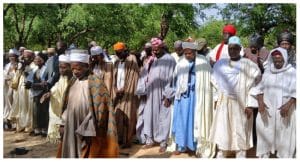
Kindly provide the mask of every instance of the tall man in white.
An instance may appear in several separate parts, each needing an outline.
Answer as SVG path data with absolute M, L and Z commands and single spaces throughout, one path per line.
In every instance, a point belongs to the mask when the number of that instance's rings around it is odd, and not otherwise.
M 252 107 L 257 107 L 257 102 L 254 97 L 249 93 L 255 85 L 255 79 L 260 76 L 260 71 L 257 65 L 250 60 L 240 56 L 241 44 L 240 40 L 237 36 L 229 37 L 228 46 L 228 51 L 230 58 L 221 59 L 214 65 L 213 72 L 213 79 L 215 79 L 215 83 L 218 95 L 217 99 L 216 108 L 211 129 L 210 141 L 217 144 L 219 151 L 216 157 L 224 157 L 224 151 L 236 151 L 236 157 L 246 157 L 246 150 L 250 149 L 253 145 L 252 137 L 253 117 L 253 112 Z

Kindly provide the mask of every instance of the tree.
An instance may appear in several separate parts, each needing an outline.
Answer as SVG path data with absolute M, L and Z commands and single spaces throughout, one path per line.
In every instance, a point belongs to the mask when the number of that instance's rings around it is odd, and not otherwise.
M 10 31 L 14 31 L 15 35 L 10 35 L 10 36 L 14 37 L 10 39 L 16 39 L 14 46 L 18 48 L 19 47 L 25 45 L 26 45 L 28 39 L 31 33 L 33 23 L 37 16 L 38 15 L 40 14 L 40 10 L 39 10 L 37 5 L 31 4 L 26 4 L 26 6 L 23 4 L 17 4 L 19 5 L 13 4 L 9 4 L 10 8 L 7 8 L 10 10 L 6 10 L 5 19 L 5 23 L 4 24 L 15 28 L 11 28 L 6 31 L 4 30 L 5 33 Z
M 244 36 L 248 36 L 256 32 L 262 35 L 267 39 L 266 43 L 271 49 L 274 44 L 277 35 L 284 30 L 288 30 L 295 33 L 296 29 L 296 4 L 227 4 L 225 8 L 220 11 L 223 16 L 224 20 L 228 22 L 234 22 L 238 27 L 239 35 Z

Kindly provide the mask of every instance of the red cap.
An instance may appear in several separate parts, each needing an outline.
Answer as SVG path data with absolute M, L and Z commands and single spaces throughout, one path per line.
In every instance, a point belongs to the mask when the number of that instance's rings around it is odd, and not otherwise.
M 227 32 L 231 34 L 229 35 L 233 35 L 232 36 L 236 34 L 236 30 L 234 26 L 230 24 L 229 24 L 225 26 L 224 25 L 223 32 Z

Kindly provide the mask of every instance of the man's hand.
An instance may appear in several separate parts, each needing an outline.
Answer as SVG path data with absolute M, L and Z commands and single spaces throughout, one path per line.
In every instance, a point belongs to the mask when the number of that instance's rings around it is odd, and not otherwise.
M 60 125 L 59 130 L 60 136 L 62 141 L 63 138 L 64 132 L 64 126 L 62 125 Z
M 288 103 L 290 102 L 288 102 L 286 103 L 279 108 L 278 109 L 280 110 L 280 114 L 283 118 L 288 116 L 290 106 L 292 106 Z
M 49 98 L 51 94 L 49 93 L 51 92 L 49 92 L 45 93 L 42 97 L 41 96 L 40 103 L 43 103 L 45 100 Z
M 247 117 L 247 119 L 251 119 L 249 118 L 251 117 L 253 113 L 253 109 L 249 107 L 246 107 L 245 109 L 245 113 Z
M 165 98 L 163 102 L 164 102 L 164 105 L 167 109 L 171 104 L 171 103 L 169 99 Z
M 266 109 L 268 109 L 268 108 L 264 102 L 260 104 L 259 103 L 258 112 L 261 113 L 262 116 L 265 112 L 266 114 Z
M 279 108 L 278 108 L 280 111 L 281 116 L 283 117 L 287 117 L 289 114 L 290 107 L 294 105 L 293 104 L 297 103 L 296 102 L 296 99 L 295 98 L 291 98 L 290 100 Z

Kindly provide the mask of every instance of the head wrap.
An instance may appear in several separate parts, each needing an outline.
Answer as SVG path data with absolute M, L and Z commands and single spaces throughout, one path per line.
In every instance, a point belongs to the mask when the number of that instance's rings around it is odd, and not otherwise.
M 86 50 L 74 49 L 76 50 L 71 50 L 70 61 L 71 62 L 76 62 L 89 63 L 89 58 L 88 51 Z
M 42 50 L 43 55 L 44 54 L 47 54 L 47 51 L 46 50 Z
M 89 45 L 93 47 L 93 46 L 97 46 L 97 43 L 95 41 L 91 41 Z
M 122 51 L 126 49 L 124 48 L 126 48 L 124 43 L 122 42 L 116 42 L 118 43 L 114 44 L 113 49 L 116 51 L 122 50 Z
M 278 45 L 283 41 L 287 41 L 292 44 L 293 44 L 293 36 L 290 32 L 286 31 L 284 32 L 279 35 L 278 34 L 277 41 Z
M 26 48 L 25 47 L 21 47 L 20 46 L 19 51 L 26 50 Z
M 228 32 L 230 35 L 234 36 L 236 34 L 236 30 L 234 26 L 230 24 L 229 24 L 225 26 L 224 26 L 223 30 L 223 34 L 224 32 Z
M 34 51 L 35 56 L 36 56 L 41 52 L 38 51 Z
M 282 56 L 281 52 L 277 50 L 273 51 L 271 54 L 272 56 L 281 55 Z
M 174 42 L 174 48 L 181 48 L 182 46 L 182 41 L 180 40 L 178 40 Z
M 70 55 L 63 54 L 59 56 L 59 62 L 71 63 L 70 62 Z
M 55 53 L 55 48 L 48 48 L 47 51 L 49 53 Z
M 276 48 L 270 51 L 270 53 L 267 60 L 268 62 L 268 66 L 270 66 L 266 68 L 270 68 L 271 72 L 274 73 L 279 73 L 285 71 L 290 68 L 292 67 L 291 64 L 288 63 L 288 53 L 286 49 L 280 47 Z M 280 52 L 284 60 L 284 64 L 282 68 L 280 69 L 276 69 L 274 66 L 272 55 L 275 51 L 275 55 L 277 55 L 277 52 Z
M 264 45 L 264 40 L 262 36 L 256 33 L 254 34 L 250 37 L 250 46 L 251 46 L 255 47 L 259 49 L 263 47 Z
M 160 47 L 164 45 L 163 41 L 160 39 L 156 37 L 151 39 L 151 43 L 152 47 Z
M 99 46 L 95 46 L 90 49 L 91 53 L 92 56 L 99 55 L 102 53 L 103 53 L 103 51 L 101 47 Z
M 185 49 L 189 49 L 196 50 L 197 48 L 197 44 L 196 44 L 193 42 L 183 42 L 182 44 L 182 48 Z
M 198 38 L 200 39 L 196 40 L 197 46 L 197 50 L 200 50 L 198 51 L 202 50 L 205 45 L 207 45 L 207 42 L 205 38 Z
M 28 49 L 24 50 L 24 53 L 28 53 L 33 54 L 33 51 L 31 50 L 26 50 Z
M 228 45 L 231 44 L 235 44 L 241 46 L 242 46 L 241 43 L 240 38 L 236 36 L 231 36 L 233 37 L 230 37 L 228 41 Z
M 9 50 L 9 54 L 13 54 L 17 56 L 19 56 L 19 51 L 14 48 L 15 49 L 11 49 Z
M 144 46 L 144 48 L 151 48 L 152 46 L 150 42 L 147 42 Z

